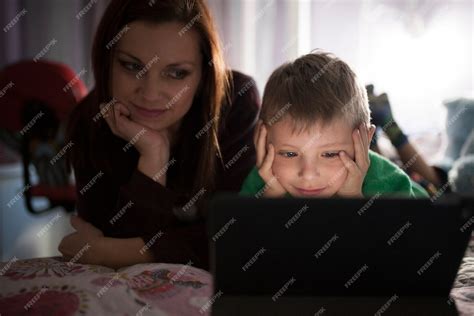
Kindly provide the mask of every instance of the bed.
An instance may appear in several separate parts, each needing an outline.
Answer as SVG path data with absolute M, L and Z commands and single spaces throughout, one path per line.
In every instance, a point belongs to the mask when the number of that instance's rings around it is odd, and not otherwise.
M 187 265 L 158 263 L 150 264 L 139 264 L 117 270 L 95 265 L 71 264 L 58 257 L 21 260 L 12 260 L 0 264 L 0 312 L 1 316 L 12 315 L 162 315 L 210 315 L 212 307 L 212 278 L 209 272 Z M 474 315 L 474 238 L 472 238 L 461 265 L 447 304 L 456 304 L 461 316 Z

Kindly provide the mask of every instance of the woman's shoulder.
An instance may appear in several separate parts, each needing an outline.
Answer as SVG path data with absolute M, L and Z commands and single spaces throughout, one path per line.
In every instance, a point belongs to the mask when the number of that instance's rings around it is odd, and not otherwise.
M 255 81 L 252 77 L 238 71 L 232 70 L 229 74 L 231 81 L 227 102 L 224 103 L 221 113 L 222 123 L 227 124 L 234 122 L 241 125 L 246 123 L 251 124 L 255 122 L 260 110 L 261 102 L 257 86 Z
M 242 99 L 245 100 L 245 99 L 255 101 L 250 105 L 254 106 L 256 105 L 260 106 L 260 96 L 257 87 L 256 81 L 250 76 L 235 70 L 230 71 L 230 75 L 232 79 L 231 91 L 230 93 L 232 101 L 237 102 Z

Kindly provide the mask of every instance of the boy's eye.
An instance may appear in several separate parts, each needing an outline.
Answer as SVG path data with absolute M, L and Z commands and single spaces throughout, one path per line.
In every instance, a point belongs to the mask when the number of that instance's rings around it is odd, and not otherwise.
M 186 70 L 180 69 L 172 69 L 165 72 L 167 75 L 173 79 L 179 79 L 177 80 L 183 79 L 190 73 Z
M 325 153 L 324 152 L 323 157 L 328 158 L 335 158 L 339 156 L 339 152 L 332 152 L 328 153 Z
M 123 67 L 127 70 L 133 72 L 137 72 L 142 70 L 143 68 L 144 67 L 140 64 L 133 62 L 129 62 L 121 60 L 119 61 L 122 66 Z
M 297 153 L 293 152 L 279 152 L 279 156 L 280 155 L 286 158 L 290 158 L 297 157 L 298 155 Z

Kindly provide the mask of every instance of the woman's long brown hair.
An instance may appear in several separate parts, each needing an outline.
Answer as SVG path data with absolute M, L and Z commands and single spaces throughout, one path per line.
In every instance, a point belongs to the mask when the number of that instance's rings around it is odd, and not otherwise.
M 110 77 L 114 45 L 110 45 L 117 36 L 128 24 L 139 20 L 153 23 L 174 22 L 180 22 L 186 25 L 192 21 L 192 29 L 198 32 L 201 40 L 200 45 L 203 62 L 201 84 L 194 98 L 193 105 L 183 119 L 180 132 L 180 141 L 186 143 L 179 145 L 191 147 L 184 150 L 191 151 L 190 155 L 196 160 L 196 167 L 192 174 L 188 175 L 188 179 L 193 179 L 191 192 L 196 192 L 204 188 L 208 191 L 213 190 L 216 168 L 216 157 L 221 157 L 218 139 L 218 135 L 222 106 L 227 101 L 230 87 L 231 73 L 226 70 L 221 47 L 216 28 L 208 8 L 204 0 L 112 0 L 105 12 L 98 27 L 93 44 L 92 63 L 95 80 L 95 87 L 94 94 L 87 97 L 85 102 L 93 100 L 94 105 L 90 107 L 89 119 L 99 112 L 99 104 L 110 102 L 112 98 L 110 91 L 111 81 Z M 96 128 L 90 128 L 88 140 L 97 144 L 80 144 L 71 150 L 70 161 L 74 167 L 86 158 L 93 163 L 101 161 L 100 168 L 105 168 L 113 172 L 112 164 L 104 164 L 108 157 L 101 157 L 95 148 L 100 148 L 102 153 L 110 144 L 104 144 L 105 139 L 101 137 Z M 83 126 L 79 126 L 79 118 L 72 117 L 69 129 L 71 135 L 76 135 L 75 138 L 84 133 Z M 196 133 L 208 123 L 211 124 L 209 131 L 200 137 L 195 137 Z

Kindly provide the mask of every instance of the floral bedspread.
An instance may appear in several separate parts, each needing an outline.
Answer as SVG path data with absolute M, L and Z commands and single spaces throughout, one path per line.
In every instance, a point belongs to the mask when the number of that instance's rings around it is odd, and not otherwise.
M 174 264 L 139 264 L 116 271 L 105 267 L 64 262 L 60 257 L 11 261 L 0 264 L 0 315 L 163 315 L 210 315 L 210 306 L 209 299 L 212 295 L 211 277 L 209 273 L 188 265 Z
M 0 315 L 137 315 L 210 315 L 212 306 L 212 279 L 209 272 L 188 265 L 159 263 L 151 264 L 139 264 L 116 271 L 102 266 L 75 264 L 63 261 L 61 257 L 21 260 L 12 260 L 0 264 Z M 474 315 L 474 239 L 472 239 L 464 258 L 447 304 L 456 304 L 461 316 Z

